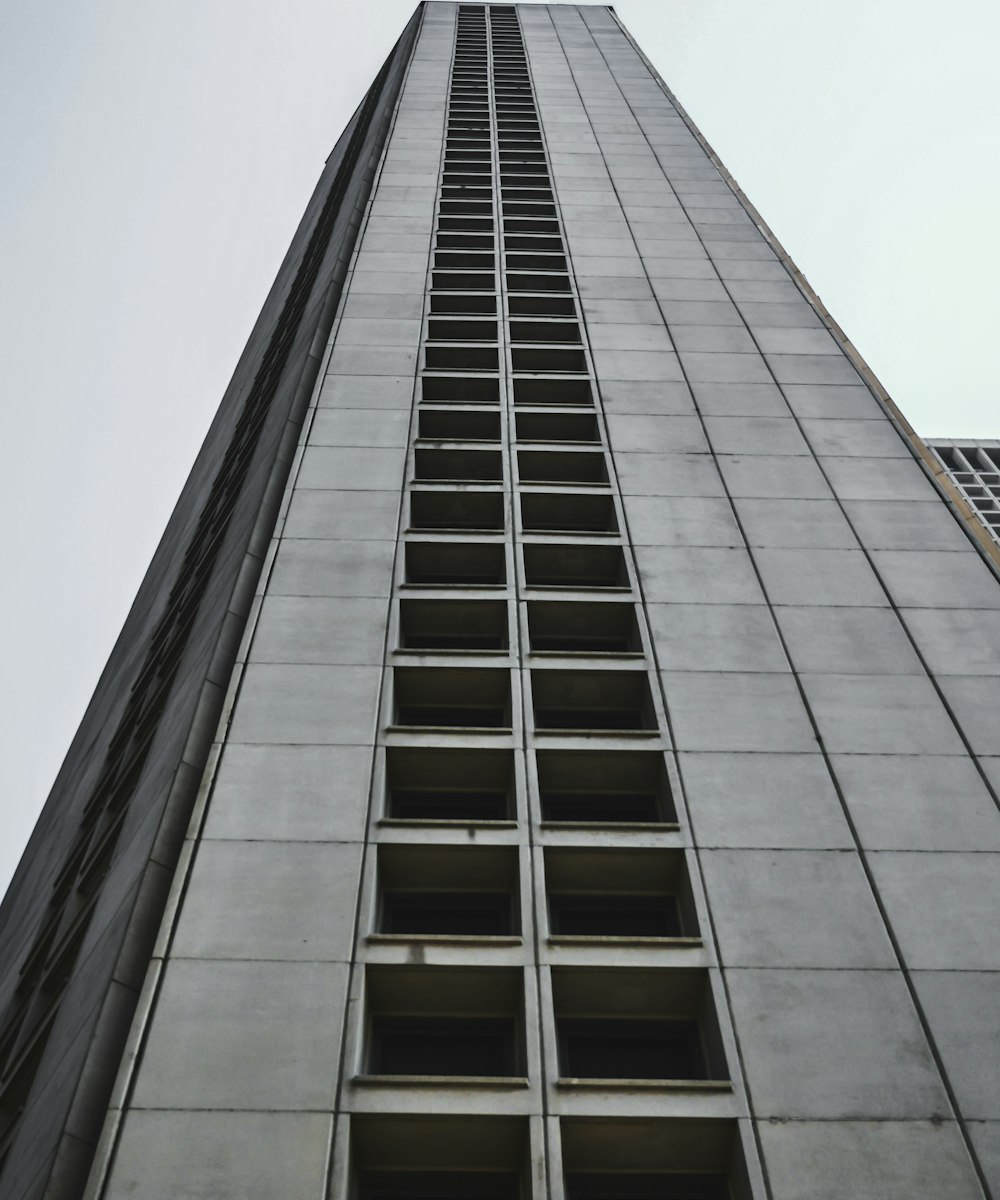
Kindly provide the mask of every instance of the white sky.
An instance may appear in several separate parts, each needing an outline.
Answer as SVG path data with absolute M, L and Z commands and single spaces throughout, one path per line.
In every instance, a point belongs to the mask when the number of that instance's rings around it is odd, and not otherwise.
M 5 584 L 1 592 L 0 891 L 6 886 L 328 152 L 413 9 L 416 0 L 0 0 L 0 360 L 3 366 L 0 448 Z M 995 84 L 1000 18 L 997 0 L 837 0 L 620 0 L 616 10 L 920 434 L 950 437 L 1000 437 L 996 389 L 1000 105 Z

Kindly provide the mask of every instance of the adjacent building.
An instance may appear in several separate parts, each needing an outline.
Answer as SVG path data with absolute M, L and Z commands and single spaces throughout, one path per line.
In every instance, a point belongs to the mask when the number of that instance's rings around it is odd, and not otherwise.
M 591 5 L 421 4 L 329 160 L 0 913 L 0 1190 L 5 1200 L 407 1200 L 831 1200 L 912 1196 L 972 1200 L 1000 1196 L 1000 811 L 1000 548 L 975 530 L 962 497 L 940 481 L 951 452 L 918 439 L 610 9 Z

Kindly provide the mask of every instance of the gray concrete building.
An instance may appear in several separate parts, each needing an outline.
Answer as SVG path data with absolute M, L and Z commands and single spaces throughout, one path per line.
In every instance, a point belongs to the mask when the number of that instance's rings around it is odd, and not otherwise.
M 997 549 L 609 7 L 421 4 L 329 160 L 0 913 L 0 1192 L 5 1200 L 460 1200 L 863 1200 L 1000 1198 L 1000 591 Z

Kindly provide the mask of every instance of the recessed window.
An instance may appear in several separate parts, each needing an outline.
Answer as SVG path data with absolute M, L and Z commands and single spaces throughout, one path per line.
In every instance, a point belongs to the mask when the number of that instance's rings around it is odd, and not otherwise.
M 503 461 L 500 451 L 473 449 L 443 449 L 417 447 L 414 453 L 414 478 L 420 481 L 473 481 L 498 482 L 503 480 Z
M 526 532 L 617 532 L 618 526 L 613 498 L 609 495 L 566 493 L 525 492 L 519 495 L 522 525 Z
M 504 496 L 498 492 L 480 492 L 465 490 L 445 491 L 413 491 L 410 496 L 411 514 L 411 527 L 416 530 L 453 529 L 457 530 L 498 531 L 504 529 Z
M 485 668 L 437 667 L 398 667 L 394 669 L 395 723 L 402 726 L 501 729 L 509 728 L 511 720 L 510 676 L 507 670 Z
M 454 649 L 467 650 L 500 650 L 508 645 L 507 606 L 501 601 L 479 601 L 403 599 L 400 603 L 400 644 L 403 649 L 412 650 Z
M 563 451 L 519 450 L 517 456 L 519 480 L 523 483 L 553 483 L 608 484 L 608 477 L 604 454 L 598 451 Z
M 378 931 L 392 935 L 510 936 L 520 930 L 516 847 L 481 846 L 403 845 L 383 844 L 378 849 L 379 907 Z
M 526 585 L 531 587 L 594 588 L 628 588 L 629 580 L 623 550 L 617 546 L 582 544 L 556 544 L 542 545 L 527 543 L 522 546 Z
M 568 276 L 555 274 L 548 275 L 534 274 L 514 274 L 508 272 L 506 280 L 508 289 L 512 291 L 545 292 L 570 292 L 570 287 Z M 505 211 L 519 206 L 505 204 Z M 489 281 L 492 287 L 492 276 Z
M 580 937 L 677 938 L 697 930 L 694 906 L 681 851 L 658 849 L 581 848 L 546 848 L 545 869 L 550 935 L 557 937 Z
M 455 821 L 469 823 L 510 820 L 515 812 L 512 756 L 509 751 L 489 750 L 444 749 L 436 747 L 390 747 L 387 751 L 387 812 L 390 817 L 399 820 Z
M 410 541 L 405 544 L 405 579 L 407 583 L 441 587 L 454 585 L 470 587 L 503 585 L 506 578 L 506 562 L 503 545 L 466 542 L 434 542 Z
M 424 376 L 421 381 L 421 394 L 423 403 L 493 404 L 499 404 L 499 382 L 494 378 L 469 376 L 463 377 L 435 376 Z
M 525 378 L 515 378 L 514 383 L 514 405 L 573 406 L 593 406 L 593 397 L 589 379 Z
M 430 299 L 430 310 L 432 314 L 446 314 L 495 315 L 497 309 L 495 296 L 483 294 L 476 294 L 466 295 L 447 293 L 432 293 Z
M 375 1075 L 500 1077 L 514 1075 L 514 1023 L 508 1019 L 465 1019 L 454 1017 L 376 1017 L 372 1021 L 372 1048 L 370 1073 Z
M 563 343 L 577 343 L 581 341 L 579 326 L 575 321 L 535 321 L 511 320 L 511 340 L 516 342 Z
M 419 412 L 418 425 L 418 438 L 439 441 L 478 441 L 495 442 L 500 440 L 501 429 L 499 413 L 458 409 L 438 410 L 424 408 Z
M 532 670 L 531 677 L 535 722 L 538 729 L 626 731 L 650 731 L 656 729 L 656 718 L 646 671 L 584 671 Z
M 544 348 L 527 348 L 514 346 L 511 351 L 513 371 L 525 373 L 542 373 L 563 374 L 586 373 L 587 369 L 586 357 L 583 351 L 548 347 Z
M 370 1022 L 368 1069 L 369 1075 L 507 1077 L 523 1074 L 523 1052 L 521 1040 L 523 997 L 521 971 L 510 969 L 462 969 L 368 966 L 365 976 Z
M 583 1019 L 567 1018 L 558 1022 L 558 1043 L 561 1075 L 571 1077 L 602 1079 L 642 1079 L 701 1080 L 706 1078 L 706 1068 L 699 1042 L 697 1023 L 688 1020 L 648 1019 Z
M 596 752 L 592 751 L 540 751 L 536 755 L 539 794 L 543 818 L 545 822 L 583 824 L 623 824 L 672 823 L 675 817 L 663 756 L 657 753 L 637 751 Z
M 572 297 L 544 295 L 511 295 L 508 299 L 509 310 L 512 316 L 574 317 L 576 313 L 575 303 Z
M 451 346 L 427 345 L 423 351 L 426 370 L 445 371 L 487 371 L 494 372 L 498 370 L 498 351 L 496 347 L 491 347 L 459 344 Z
M 729 1079 L 706 971 L 694 969 L 553 968 L 552 986 L 561 1077 L 584 1079 L 694 1081 Z
M 605 603 L 530 601 L 527 606 L 530 645 L 532 652 L 583 653 L 625 653 L 641 651 L 641 646 L 634 606 L 626 603 Z
M 527 442 L 573 442 L 596 443 L 600 442 L 600 434 L 596 416 L 588 414 L 578 414 L 562 413 L 558 414 L 521 412 L 516 415 L 516 436 L 518 441 Z
M 431 318 L 429 322 L 429 339 L 436 341 L 453 342 L 468 341 L 496 343 L 497 339 L 497 326 L 495 321 L 480 321 L 474 320 L 450 321 Z
M 559 1120 L 566 1200 L 735 1200 L 751 1200 L 735 1121 L 705 1120 L 690 1116 L 675 1118 L 653 1117 L 613 1117 L 602 1114 L 598 1117 L 572 1117 Z

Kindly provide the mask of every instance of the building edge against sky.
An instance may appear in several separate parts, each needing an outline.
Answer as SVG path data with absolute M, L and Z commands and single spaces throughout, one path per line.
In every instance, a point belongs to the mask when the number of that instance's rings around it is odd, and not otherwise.
M 8 1197 L 453 1195 L 770 1197 L 933 1194 L 958 1200 L 1000 1195 L 997 966 L 1000 611 L 996 546 L 963 491 L 910 429 L 606 8 L 439 4 L 419 8 L 330 158 L 0 912 L 0 1189 Z

